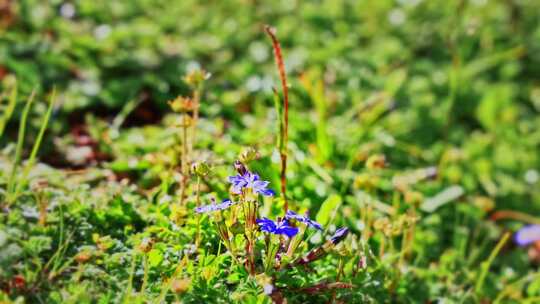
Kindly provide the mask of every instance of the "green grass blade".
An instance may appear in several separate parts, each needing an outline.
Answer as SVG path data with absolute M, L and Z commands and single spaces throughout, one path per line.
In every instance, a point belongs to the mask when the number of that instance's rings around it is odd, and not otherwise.
M 31 169 L 35 163 L 36 159 L 44 134 L 46 130 L 54 107 L 56 94 L 56 91 L 53 87 L 53 90 L 49 98 L 50 98 L 48 108 L 44 118 L 43 119 L 39 132 L 34 144 L 29 158 L 26 164 L 20 181 L 17 185 L 15 192 L 15 197 L 17 197 L 20 192 L 21 188 L 26 181 Z
M 1 138 L 5 129 L 5 127 L 10 119 L 14 111 L 15 107 L 17 103 L 17 95 L 18 91 L 16 83 L 13 86 L 5 111 L 4 111 L 2 116 L 0 119 L 0 138 Z
M 490 267 L 496 257 L 502 248 L 506 243 L 510 236 L 510 232 L 506 232 L 499 241 L 494 249 L 491 253 L 486 261 L 481 264 L 481 272 L 476 283 L 475 288 L 475 292 L 477 295 L 481 295 L 483 288 L 484 283 L 488 273 Z
M 120 128 L 127 118 L 132 112 L 134 110 L 141 104 L 142 100 L 142 99 L 138 98 L 140 99 L 133 99 L 128 101 L 117 115 L 112 122 L 112 129 L 117 130 L 121 129 Z
M 21 161 L 22 153 L 22 149 L 24 144 L 24 140 L 27 122 L 28 115 L 30 111 L 35 95 L 35 88 L 28 98 L 22 114 L 21 119 L 19 126 L 18 138 L 16 147 L 15 156 L 12 167 L 10 175 L 8 182 L 7 193 L 7 201 L 9 205 L 14 202 L 15 197 L 13 196 L 15 188 L 16 182 L 16 172 L 19 165 Z

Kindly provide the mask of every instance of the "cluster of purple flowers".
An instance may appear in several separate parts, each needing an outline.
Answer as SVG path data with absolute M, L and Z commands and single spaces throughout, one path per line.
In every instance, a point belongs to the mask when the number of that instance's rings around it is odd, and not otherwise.
M 290 238 L 294 237 L 299 232 L 299 228 L 291 225 L 291 221 L 296 221 L 304 224 L 309 227 L 319 230 L 323 229 L 322 225 L 311 219 L 306 215 L 301 215 L 288 209 L 284 218 L 274 221 L 265 217 L 255 220 L 259 226 L 261 231 L 278 235 L 284 235 Z M 237 194 L 242 194 L 244 189 L 250 189 L 255 193 L 270 196 L 274 195 L 274 192 L 268 188 L 269 182 L 260 179 L 259 175 L 248 171 L 244 166 L 240 164 L 237 175 L 228 177 L 229 182 L 232 184 L 232 193 Z M 227 198 L 217 205 L 212 197 L 212 204 L 198 207 L 194 210 L 198 213 L 205 213 L 224 210 L 237 203 Z M 340 241 L 348 234 L 348 228 L 342 228 L 337 230 L 331 240 L 334 244 Z
M 268 189 L 269 182 L 261 180 L 258 174 L 253 173 L 246 170 L 243 174 L 238 174 L 234 176 L 229 176 L 228 180 L 232 185 L 232 192 L 235 194 L 241 194 L 243 189 L 250 188 L 255 193 L 259 193 L 266 196 L 273 196 L 274 192 L 270 189 Z
M 258 174 L 254 174 L 246 170 L 241 174 L 234 176 L 229 176 L 228 180 L 232 185 L 232 192 L 235 194 L 241 194 L 243 189 L 248 188 L 252 189 L 253 192 L 263 194 L 261 195 L 270 196 L 274 195 L 274 192 L 270 189 L 266 188 L 270 182 L 261 180 Z M 223 200 L 222 203 L 216 204 L 214 199 L 212 198 L 212 203 L 209 205 L 201 206 L 196 208 L 194 212 L 201 213 L 205 213 L 223 210 L 228 208 L 236 203 L 228 199 Z

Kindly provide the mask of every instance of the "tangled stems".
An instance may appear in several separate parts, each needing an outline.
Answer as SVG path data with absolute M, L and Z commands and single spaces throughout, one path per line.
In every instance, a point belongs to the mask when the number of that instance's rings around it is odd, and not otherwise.
M 231 237 L 229 236 L 229 232 L 225 221 L 220 210 L 220 212 L 219 216 L 215 217 L 214 220 L 218 233 L 228 251 L 230 252 L 231 256 L 236 264 L 241 264 L 236 255 L 236 251 L 233 242 L 231 242 Z
M 291 259 L 299 246 L 304 236 L 306 230 L 306 226 L 304 226 L 299 229 L 298 237 L 295 238 L 290 241 L 289 244 L 287 251 L 286 255 Z M 309 239 L 309 238 L 310 237 L 306 238 Z
M 266 273 L 269 273 L 273 266 L 279 249 L 280 249 L 280 240 L 278 236 L 270 234 L 267 238 L 267 247 L 266 258 L 264 262 L 264 269 Z
M 256 233 L 257 229 L 256 224 L 256 220 L 258 212 L 258 204 L 256 196 L 254 196 L 250 188 L 244 188 L 240 197 L 240 203 L 242 206 L 244 215 L 245 223 L 246 251 L 247 256 L 246 263 L 246 267 L 250 274 L 255 274 L 255 255 L 254 250 L 256 238 Z

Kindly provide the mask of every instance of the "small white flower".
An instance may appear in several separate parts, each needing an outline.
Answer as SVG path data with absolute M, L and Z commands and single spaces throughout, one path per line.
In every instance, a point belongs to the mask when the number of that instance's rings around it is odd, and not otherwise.
M 265 284 L 263 287 L 264 292 L 266 295 L 270 295 L 272 292 L 274 288 L 275 287 L 271 284 Z

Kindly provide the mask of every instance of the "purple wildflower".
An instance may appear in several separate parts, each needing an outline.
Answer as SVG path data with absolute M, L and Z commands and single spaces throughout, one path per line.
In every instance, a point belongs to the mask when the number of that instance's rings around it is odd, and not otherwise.
M 285 235 L 290 238 L 294 237 L 298 232 L 298 228 L 289 225 L 289 223 L 285 220 L 275 222 L 265 217 L 264 218 L 255 220 L 260 227 L 261 231 L 270 233 L 275 234 L 281 234 Z
M 217 211 L 226 209 L 235 204 L 236 203 L 230 200 L 231 199 L 226 199 L 221 202 L 222 203 L 216 204 L 215 199 L 211 198 L 212 202 L 211 204 L 195 208 L 195 212 L 200 213 L 205 213 Z
M 340 242 L 348 235 L 349 231 L 349 229 L 345 227 L 338 229 L 331 238 L 330 241 L 334 244 L 336 244 Z
M 322 230 L 322 225 L 321 225 L 315 221 L 310 219 L 307 215 L 303 216 L 296 213 L 290 210 L 287 210 L 285 217 L 285 218 L 289 220 L 293 219 L 303 223 L 310 227 L 320 230 Z
M 540 225 L 529 225 L 522 228 L 518 231 L 516 233 L 514 236 L 515 242 L 520 246 L 525 246 L 529 245 L 538 241 L 540 241 Z
M 271 189 L 267 189 L 269 182 L 261 180 L 258 174 L 253 173 L 246 171 L 242 174 L 238 174 L 234 176 L 229 176 L 228 180 L 232 185 L 232 192 L 236 194 L 242 194 L 242 189 L 247 188 L 251 188 L 253 192 L 263 194 L 261 195 L 270 196 L 274 195 L 274 193 Z

